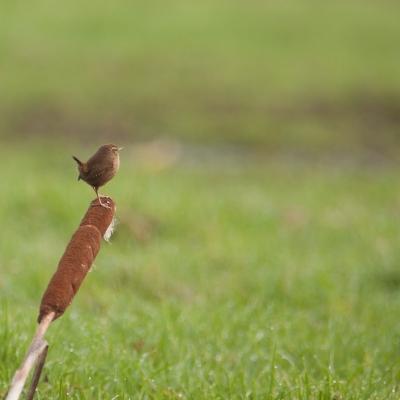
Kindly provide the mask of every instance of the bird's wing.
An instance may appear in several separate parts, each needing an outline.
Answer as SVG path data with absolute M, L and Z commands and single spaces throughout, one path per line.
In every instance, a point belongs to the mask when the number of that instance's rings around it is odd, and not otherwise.
M 104 175 L 111 167 L 112 169 L 112 163 L 106 163 L 102 162 L 104 163 L 95 164 L 90 168 L 85 177 L 85 181 L 90 184 L 91 184 L 91 182 L 96 180 L 99 176 Z

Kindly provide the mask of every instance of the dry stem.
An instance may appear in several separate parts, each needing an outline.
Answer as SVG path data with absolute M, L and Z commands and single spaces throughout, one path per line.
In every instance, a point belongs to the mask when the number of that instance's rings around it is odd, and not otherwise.
M 38 328 L 31 343 L 26 355 L 20 367 L 16 372 L 13 378 L 11 388 L 5 400 L 17 400 L 21 393 L 29 373 L 39 356 L 48 345 L 46 341 L 43 338 L 54 316 L 54 313 L 50 313 L 44 317 L 40 323 Z

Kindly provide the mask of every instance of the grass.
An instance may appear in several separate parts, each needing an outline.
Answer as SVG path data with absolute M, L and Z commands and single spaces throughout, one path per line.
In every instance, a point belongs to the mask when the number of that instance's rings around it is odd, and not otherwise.
M 55 3 L 47 0 L 17 1 L 1 4 L 0 23 L 0 96 L 1 176 L 0 219 L 3 232 L 0 249 L 0 398 L 6 395 L 13 374 L 21 362 L 35 330 L 40 299 L 71 236 L 94 195 L 89 186 L 77 181 L 71 154 L 85 158 L 100 143 L 112 141 L 124 146 L 121 172 L 103 191 L 116 199 L 119 224 L 110 244 L 104 243 L 92 269 L 65 315 L 51 325 L 46 337 L 51 346 L 36 398 L 49 399 L 394 399 L 399 397 L 400 326 L 398 322 L 400 287 L 398 244 L 399 205 L 398 164 L 366 166 L 343 165 L 340 157 L 329 166 L 290 158 L 290 154 L 304 154 L 315 160 L 320 153 L 333 152 L 362 160 L 367 149 L 386 158 L 399 155 L 399 3 L 350 0 L 324 4 L 317 0 L 252 2 L 232 1 L 108 1 Z M 130 148 L 129 143 L 162 136 L 193 143 L 234 144 L 233 159 L 224 146 L 212 156 L 196 151 L 185 154 L 173 141 Z M 251 147 L 259 149 L 253 161 Z M 281 148 L 291 150 L 279 157 Z
M 337 168 L 325 166 L 289 165 L 279 160 L 228 165 L 174 163 L 165 168 L 142 162 L 128 145 L 122 152 L 122 167 L 115 179 L 101 191 L 116 199 L 119 224 L 110 244 L 104 242 L 94 266 L 67 312 L 51 326 L 46 336 L 50 349 L 36 397 L 44 399 L 197 399 L 395 399 L 399 397 L 400 325 L 398 321 L 400 298 L 398 235 L 400 192 L 397 182 L 398 168 Z M 3 233 L 0 245 L 0 397 L 4 395 L 35 331 L 40 299 L 70 237 L 75 230 L 93 195 L 87 185 L 77 182 L 70 154 L 87 155 L 94 149 L 62 149 L 33 143 L 15 148 L 1 148 L 2 190 L 0 211 Z
M 28 3 L 17 1 L 2 4 L 0 31 L 1 72 L 0 126 L 3 138 L 7 134 L 72 136 L 81 139 L 115 136 L 139 140 L 163 136 L 203 143 L 233 143 L 277 148 L 300 147 L 322 152 L 362 147 L 389 155 L 399 150 L 399 64 L 398 39 L 400 32 L 398 21 L 400 6 L 398 2 L 367 0 L 324 2 L 314 0 L 264 1 L 249 2 L 221 0 L 200 2 L 177 0 L 166 3 L 159 0 L 130 2 L 124 0 L 87 2 L 73 0 L 61 5 L 48 0 L 35 0 Z

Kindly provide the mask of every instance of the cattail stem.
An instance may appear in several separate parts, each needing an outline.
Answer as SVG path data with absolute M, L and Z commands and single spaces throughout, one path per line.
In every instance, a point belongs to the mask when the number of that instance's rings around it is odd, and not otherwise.
M 41 374 L 45 361 L 47 354 L 47 352 L 49 347 L 47 344 L 39 355 L 37 363 L 31 382 L 28 393 L 27 392 L 26 400 L 33 400 L 34 396 Z
M 43 351 L 48 345 L 46 341 L 43 338 L 49 326 L 52 321 L 54 316 L 54 312 L 47 315 L 42 319 L 26 354 L 25 358 L 22 363 L 20 367 L 16 372 L 13 378 L 11 388 L 5 400 L 17 400 L 21 393 L 27 378 L 35 362 Z

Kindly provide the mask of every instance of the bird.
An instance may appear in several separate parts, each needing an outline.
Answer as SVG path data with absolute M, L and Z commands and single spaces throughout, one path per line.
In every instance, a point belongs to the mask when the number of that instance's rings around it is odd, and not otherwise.
M 109 182 L 116 174 L 119 168 L 120 163 L 119 156 L 119 151 L 123 148 L 112 144 L 103 144 L 96 152 L 86 163 L 73 156 L 72 157 L 77 163 L 77 169 L 79 173 L 78 180 L 82 180 L 91 186 L 94 190 L 97 196 L 99 204 L 95 204 L 109 209 L 110 207 L 106 204 L 101 202 L 101 196 L 98 192 L 99 188 Z

